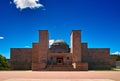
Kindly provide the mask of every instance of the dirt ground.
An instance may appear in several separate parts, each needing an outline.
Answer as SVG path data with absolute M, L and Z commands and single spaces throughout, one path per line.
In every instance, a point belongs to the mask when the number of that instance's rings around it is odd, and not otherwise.
M 120 81 L 120 71 L 73 71 L 67 72 L 69 71 L 65 71 L 59 72 L 61 71 L 0 71 L 0 81 Z M 67 80 L 70 79 L 72 80 Z M 82 80 L 79 80 L 80 79 Z

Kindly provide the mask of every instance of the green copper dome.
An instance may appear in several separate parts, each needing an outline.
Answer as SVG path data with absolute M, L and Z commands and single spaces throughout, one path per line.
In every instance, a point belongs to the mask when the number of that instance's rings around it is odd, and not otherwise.
M 68 53 L 69 51 L 69 46 L 67 44 L 64 40 L 56 40 L 51 46 L 50 50 L 52 51 L 50 52 L 57 53 Z
M 62 44 L 67 45 L 67 43 L 63 40 L 57 40 L 52 44 L 54 45 L 58 45 Z

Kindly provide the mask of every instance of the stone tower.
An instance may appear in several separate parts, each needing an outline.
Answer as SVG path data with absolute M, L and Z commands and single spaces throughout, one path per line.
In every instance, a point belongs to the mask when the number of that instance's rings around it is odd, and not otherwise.
M 81 34 L 81 31 L 79 30 L 73 30 L 71 34 L 71 50 L 73 61 L 73 62 L 78 63 L 76 62 L 81 62 L 81 36 L 80 38 Z M 78 52 L 78 50 L 79 50 L 79 51 Z
M 88 63 L 83 63 L 82 60 L 82 52 L 81 48 L 82 50 L 81 43 L 82 45 L 81 40 L 81 30 L 73 30 L 71 34 L 71 47 L 72 59 L 73 63 L 72 63 L 74 68 L 80 70 L 87 70 L 88 68 Z
M 33 48 L 32 61 L 32 70 L 41 70 L 45 68 L 47 63 L 47 59 L 48 51 L 49 47 L 48 49 L 49 43 L 49 38 L 48 31 L 46 30 L 41 30 L 43 31 L 39 31 L 39 43 L 33 43 Z

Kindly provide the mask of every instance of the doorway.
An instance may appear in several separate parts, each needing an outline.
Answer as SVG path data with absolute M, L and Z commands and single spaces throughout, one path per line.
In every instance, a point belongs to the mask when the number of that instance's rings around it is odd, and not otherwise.
M 63 58 L 57 58 L 57 64 L 63 64 Z

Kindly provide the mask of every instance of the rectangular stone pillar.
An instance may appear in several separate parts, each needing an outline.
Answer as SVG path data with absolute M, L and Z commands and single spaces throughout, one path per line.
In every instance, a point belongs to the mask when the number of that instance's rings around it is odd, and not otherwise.
M 73 30 L 71 34 L 71 47 L 72 59 L 73 63 L 72 64 L 74 69 L 82 71 L 84 70 L 85 71 L 89 70 L 88 69 L 88 63 L 82 63 L 82 49 L 81 36 L 81 31 L 79 30 Z
M 40 70 L 39 61 L 39 43 L 33 43 L 33 47 L 32 45 L 33 49 L 32 58 L 32 69 L 33 71 Z
M 73 61 L 74 62 L 81 62 L 81 31 L 79 30 L 73 30 L 71 34 L 71 50 Z
M 39 33 L 39 43 L 33 43 L 33 49 L 32 62 L 32 70 L 36 71 L 37 70 L 44 70 L 46 68 L 47 62 L 48 51 L 49 47 L 48 49 L 49 43 L 49 38 L 48 31 L 46 30 L 40 30 Z
M 46 30 L 40 30 L 39 33 L 40 38 L 39 41 L 40 44 L 39 49 L 39 54 L 40 56 L 39 55 L 40 62 L 47 62 L 47 57 L 49 46 L 49 38 L 48 31 Z

